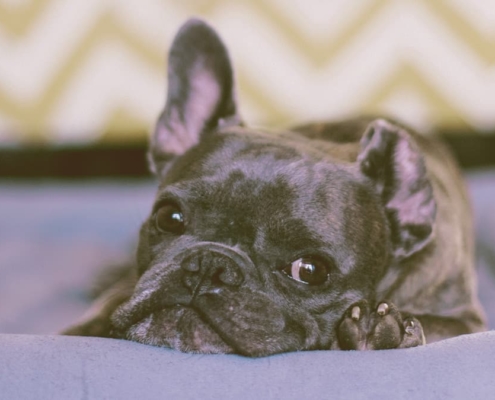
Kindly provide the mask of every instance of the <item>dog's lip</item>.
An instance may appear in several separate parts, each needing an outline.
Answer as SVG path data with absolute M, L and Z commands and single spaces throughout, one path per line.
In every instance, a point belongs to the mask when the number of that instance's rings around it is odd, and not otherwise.
M 176 295 L 169 298 L 162 298 L 158 304 L 150 299 L 133 305 L 131 304 L 124 304 L 115 311 L 111 318 L 113 326 L 120 331 L 125 331 L 134 325 L 142 321 L 154 313 L 175 308 L 186 308 L 194 310 L 198 315 L 202 314 L 200 310 L 194 306 L 195 300 L 197 296 L 191 295 Z M 222 291 L 221 288 L 212 288 L 203 292 L 198 296 L 209 295 L 221 295 Z
M 197 308 L 191 305 L 191 303 L 185 304 L 180 302 L 176 302 L 175 304 L 167 306 L 160 308 L 153 309 L 146 313 L 139 316 L 133 319 L 126 324 L 125 325 L 119 324 L 119 326 L 114 326 L 114 334 L 116 337 L 125 338 L 132 327 L 138 325 L 143 322 L 151 316 L 155 314 L 159 315 L 161 312 L 171 311 L 175 309 L 188 310 L 193 311 L 195 315 L 203 324 L 207 326 L 216 333 L 221 340 L 227 345 L 233 348 L 235 348 L 231 342 L 225 339 L 224 335 L 220 332 L 211 324 L 205 319 L 203 313 Z M 180 319 L 184 318 L 184 315 L 180 315 Z
M 172 305 L 160 308 L 150 310 L 150 311 L 143 315 L 141 315 L 137 318 L 133 320 L 126 326 L 125 330 L 127 330 L 131 327 L 142 322 L 151 316 L 151 315 L 176 309 L 190 309 L 195 311 L 194 308 L 184 304 L 178 303 Z
M 114 313 L 111 318 L 113 327 L 120 331 L 125 331 L 134 325 L 146 318 L 153 313 L 177 307 L 186 307 L 191 308 L 192 296 L 178 296 L 172 299 L 164 299 L 157 304 L 150 300 L 145 301 L 135 304 L 126 303 L 119 307 Z
M 209 335 L 214 334 L 217 342 L 222 344 L 227 347 L 223 349 L 222 353 L 233 353 L 240 354 L 240 352 L 228 337 L 205 319 L 203 314 L 193 307 L 185 305 L 178 305 L 154 310 L 123 330 L 118 331 L 114 331 L 114 337 L 124 339 L 150 344 L 147 332 L 143 335 L 141 324 L 146 326 L 151 322 L 152 334 L 155 339 L 163 342 L 158 346 L 174 348 L 191 353 L 188 342 L 182 342 L 184 332 L 181 327 L 183 319 L 186 323 L 186 327 L 191 321 L 202 331 L 204 328 Z M 163 319 L 170 319 L 165 312 L 170 311 L 175 314 L 171 316 L 175 327 L 172 331 L 165 327 L 171 328 Z M 157 330 L 161 325 L 165 328 L 161 335 Z M 195 330 L 194 338 L 202 340 L 200 336 L 196 336 L 199 331 Z M 177 308 L 176 313 L 174 313 L 174 308 Z M 179 347 L 185 344 L 187 347 Z M 198 349 L 191 351 L 194 352 L 198 351 Z M 139 334 L 136 338 L 136 332 Z

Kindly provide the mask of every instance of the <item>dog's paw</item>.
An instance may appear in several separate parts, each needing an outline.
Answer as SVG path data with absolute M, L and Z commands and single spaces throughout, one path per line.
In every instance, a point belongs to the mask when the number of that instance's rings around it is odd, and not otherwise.
M 375 309 L 371 309 L 366 301 L 361 301 L 349 307 L 339 325 L 337 329 L 337 336 L 340 349 L 345 350 L 372 350 L 402 348 L 414 347 L 425 344 L 423 329 L 420 322 L 415 318 L 411 316 L 403 316 L 399 311 L 392 303 L 385 301 L 380 302 Z

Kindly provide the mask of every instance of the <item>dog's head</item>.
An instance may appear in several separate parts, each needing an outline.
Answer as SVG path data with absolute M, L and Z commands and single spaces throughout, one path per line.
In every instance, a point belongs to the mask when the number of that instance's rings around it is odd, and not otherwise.
M 435 209 L 423 162 L 414 144 L 403 129 L 382 120 L 373 121 L 364 132 L 355 132 L 336 142 L 309 138 L 295 132 L 268 132 L 244 127 L 237 109 L 233 73 L 226 49 L 214 31 L 202 21 L 190 20 L 179 32 L 170 50 L 167 100 L 150 145 L 150 164 L 161 182 L 150 217 L 142 226 L 138 251 L 138 279 L 132 295 L 112 316 L 112 323 L 121 337 L 144 343 L 203 353 L 237 353 L 256 356 L 286 351 L 329 348 L 334 340 L 334 327 L 350 304 L 363 298 L 372 298 L 377 282 L 391 264 L 420 250 L 430 239 Z

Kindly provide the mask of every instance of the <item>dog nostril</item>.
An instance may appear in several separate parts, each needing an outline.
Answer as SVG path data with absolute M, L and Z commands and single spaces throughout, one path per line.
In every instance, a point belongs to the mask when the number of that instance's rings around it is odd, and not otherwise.
M 190 259 L 184 260 L 184 261 L 181 265 L 181 267 L 185 270 L 189 272 L 198 272 L 200 269 L 201 264 L 201 260 L 197 257 L 191 257 Z
M 219 285 L 223 284 L 221 283 L 226 283 L 222 278 L 222 276 L 224 272 L 223 268 L 219 268 L 219 269 L 215 271 L 212 275 L 210 279 L 211 283 L 216 286 Z
M 243 277 L 237 269 L 237 267 L 218 267 L 211 276 L 210 281 L 212 285 L 220 286 L 224 284 L 226 285 L 233 286 L 240 285 L 238 284 L 242 283 Z

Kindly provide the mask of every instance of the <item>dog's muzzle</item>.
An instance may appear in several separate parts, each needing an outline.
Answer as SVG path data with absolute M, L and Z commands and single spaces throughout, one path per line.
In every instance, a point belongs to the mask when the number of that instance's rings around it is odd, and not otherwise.
M 178 306 L 193 307 L 196 301 L 206 295 L 221 295 L 225 290 L 234 291 L 239 287 L 256 272 L 256 268 L 247 254 L 237 248 L 213 242 L 201 242 L 179 253 L 165 266 L 157 265 L 139 282 L 133 295 L 129 300 L 116 310 L 112 318 L 115 327 L 119 330 L 124 330 L 144 317 L 157 310 Z

